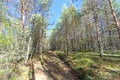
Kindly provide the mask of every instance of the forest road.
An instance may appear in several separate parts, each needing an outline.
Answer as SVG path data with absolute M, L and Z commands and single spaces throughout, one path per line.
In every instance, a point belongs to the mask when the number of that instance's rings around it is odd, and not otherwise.
M 41 64 L 40 60 L 37 60 L 33 61 L 31 68 L 32 70 L 32 78 L 29 80 L 80 80 L 75 74 L 69 66 L 68 66 L 61 60 L 55 55 L 54 54 L 54 53 L 50 51 L 51 52 L 49 52 L 46 54 L 45 55 L 46 59 L 45 57 L 45 61 L 46 61 L 44 65 L 41 65 Z

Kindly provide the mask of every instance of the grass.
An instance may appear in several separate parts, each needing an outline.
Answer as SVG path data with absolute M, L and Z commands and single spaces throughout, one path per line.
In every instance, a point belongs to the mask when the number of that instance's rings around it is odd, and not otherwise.
M 1 69 L 0 70 L 0 80 L 2 80 L 4 76 L 6 76 L 5 72 L 6 74 L 6 71 Z
M 55 55 L 49 54 L 49 55 L 47 54 L 48 57 L 46 57 L 47 59 L 52 61 L 52 59 L 56 61 L 53 62 L 60 62 L 60 61 L 57 57 L 61 58 L 62 60 L 67 61 L 74 70 L 78 76 L 79 76 L 80 80 L 120 80 L 120 54 L 114 54 L 118 56 L 116 56 L 109 54 L 111 55 L 107 54 L 103 56 L 105 57 L 100 58 L 98 53 L 88 52 L 74 52 L 70 53 L 67 57 L 64 52 L 58 51 L 54 51 L 53 54 Z M 10 70 L 13 74 L 10 78 L 10 80 L 14 80 L 21 79 L 25 80 L 30 76 L 28 76 L 31 72 L 30 70 L 29 72 L 29 67 L 24 66 L 21 64 L 16 68 L 12 67 Z M 0 69 L 0 80 L 1 80 L 3 76 L 4 77 L 6 72 L 5 71 Z M 6 59 L 4 58 L 2 59 L 0 59 L 0 63 L 5 63 L 6 61 Z M 61 66 L 59 71 L 59 66 L 58 69 L 59 73 L 61 70 Z M 53 67 L 55 66 L 51 66 L 49 67 Z M 52 58 L 49 57 L 52 56 Z M 12 58 L 11 61 L 12 63 Z M 37 70 L 39 70 L 38 68 Z M 57 65 L 58 67 L 58 64 Z
M 114 54 L 112 53 L 117 54 L 119 54 L 120 56 L 120 50 L 113 50 L 115 51 L 111 50 L 112 51 L 109 50 L 105 50 L 107 51 L 103 51 L 107 54 Z
M 22 80 L 20 79 L 27 80 L 28 78 L 28 73 L 29 67 L 25 67 L 27 66 L 23 65 L 23 62 L 22 62 L 18 64 L 17 63 L 17 67 L 15 67 L 13 62 L 17 61 L 13 58 L 10 58 L 8 63 L 9 69 L 9 73 L 11 73 L 11 75 L 9 79 L 10 80 Z M 6 57 L 2 57 L 0 60 L 0 69 L 1 67 L 0 72 L 0 80 L 6 80 L 7 74 L 6 69 L 6 65 L 7 67 L 6 62 L 7 58 Z
M 120 80 L 120 56 L 105 55 L 105 56 L 101 58 L 98 53 L 88 52 L 74 52 L 72 53 L 68 56 L 67 56 L 66 60 L 68 61 L 72 68 L 73 68 L 80 78 L 80 80 Z M 63 55 L 62 51 L 61 54 Z M 60 56 L 60 51 L 59 54 Z
M 16 77 L 12 76 L 11 76 L 9 80 L 18 80 Z
M 5 70 L 0 69 L 0 78 L 5 72 Z

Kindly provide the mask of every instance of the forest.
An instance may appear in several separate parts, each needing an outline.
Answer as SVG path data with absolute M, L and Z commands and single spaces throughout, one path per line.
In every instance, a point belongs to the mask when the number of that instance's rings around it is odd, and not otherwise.
M 0 80 L 120 80 L 120 0 L 0 0 Z M 52 22 L 53 18 L 55 20 Z

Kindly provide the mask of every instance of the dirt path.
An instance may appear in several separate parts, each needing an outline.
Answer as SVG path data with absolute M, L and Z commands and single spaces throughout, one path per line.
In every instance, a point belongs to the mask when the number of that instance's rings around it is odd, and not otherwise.
M 46 64 L 45 62 L 44 66 L 42 66 L 39 60 L 35 61 L 34 60 L 31 67 L 32 71 L 32 75 L 31 79 L 28 80 L 79 80 L 78 76 L 77 78 L 76 76 L 71 69 L 72 68 L 69 68 L 66 64 L 53 54 L 51 53 L 53 52 L 49 52 L 46 56 Z

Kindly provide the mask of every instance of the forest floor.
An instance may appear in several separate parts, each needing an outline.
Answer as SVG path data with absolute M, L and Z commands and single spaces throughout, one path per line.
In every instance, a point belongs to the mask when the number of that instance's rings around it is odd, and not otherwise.
M 46 54 L 44 54 L 44 62 L 45 60 L 44 64 L 42 64 L 40 59 L 38 58 L 34 58 L 32 61 L 32 63 L 31 68 L 33 72 L 32 71 L 32 76 L 30 80 L 79 80 L 78 76 L 77 78 L 76 76 L 70 67 L 66 65 L 63 61 L 58 58 L 59 57 L 55 55 L 54 52 L 50 51 Z
M 71 52 L 67 57 L 63 52 L 59 51 L 49 51 L 45 53 L 44 54 L 43 60 L 40 59 L 40 56 L 36 55 L 33 59 L 29 60 L 28 65 L 26 65 L 24 64 L 24 60 L 18 63 L 19 64 L 10 63 L 9 66 L 11 66 L 9 70 L 10 75 L 10 79 L 8 80 L 120 80 L 120 55 L 118 54 L 114 55 L 116 56 L 109 54 L 111 55 L 107 54 L 103 56 L 105 57 L 100 58 L 98 53 L 88 52 Z M 5 64 L 0 64 L 0 80 L 7 80 L 6 77 L 6 70 L 5 61 L 6 60 L 2 59 L 4 57 L 0 57 L 1 59 L 0 60 Z
M 42 62 L 40 58 L 41 57 L 36 56 L 28 62 L 28 65 L 24 65 L 24 62 L 21 62 L 16 65 L 17 66 L 12 66 L 12 67 L 9 71 L 11 72 L 11 76 L 9 80 L 79 80 L 79 79 L 68 65 L 67 65 L 60 59 L 59 58 L 56 54 L 57 53 L 55 53 L 51 51 L 50 51 L 44 54 L 44 65 Z M 7 80 L 5 76 L 6 76 L 6 72 L 5 74 L 6 71 L 1 69 L 0 72 L 1 70 L 0 75 L 0 80 Z
M 75 71 L 78 75 L 80 79 L 81 80 L 120 80 L 120 54 L 106 54 L 102 57 L 99 56 L 99 54 L 94 52 L 95 53 L 91 52 L 75 52 L 71 53 L 69 56 L 68 55 L 66 60 Z

